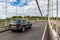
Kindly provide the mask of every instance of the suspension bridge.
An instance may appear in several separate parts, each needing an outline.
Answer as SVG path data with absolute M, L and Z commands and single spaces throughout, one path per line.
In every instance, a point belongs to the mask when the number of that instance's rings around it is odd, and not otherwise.
M 53 9 L 54 6 L 53 6 L 54 5 L 54 0 L 46 0 L 47 1 L 47 5 L 44 5 L 44 6 L 47 6 L 47 12 L 46 14 L 44 20 L 39 20 L 37 19 L 37 21 L 34 19 L 34 20 L 30 20 L 32 24 L 32 29 L 31 30 L 28 30 L 25 33 L 13 33 L 13 32 L 10 32 L 10 30 L 8 28 L 10 28 L 8 27 L 9 21 L 8 21 L 9 19 L 8 20 L 3 20 L 2 22 L 0 22 L 0 40 L 60 40 L 60 31 L 59 30 L 60 30 L 60 25 L 59 25 L 60 24 L 59 16 L 58 16 L 59 7 L 58 6 L 60 6 L 58 5 L 58 0 L 55 1 L 56 4 L 55 5 L 56 6 L 56 11 L 55 12 L 56 13 L 56 17 L 54 17 L 55 15 L 53 11 L 54 9 Z M 18 6 L 22 8 L 22 6 L 28 5 L 27 0 L 25 1 L 23 0 L 24 2 L 22 2 L 22 4 L 21 3 L 19 3 L 20 0 L 17 1 L 16 2 L 14 1 L 14 2 L 11 2 L 11 5 L 15 6 L 16 9 L 13 9 L 17 11 L 13 11 L 13 13 L 15 13 L 16 15 L 14 15 L 16 17 L 15 19 L 20 19 L 17 17 L 19 14 L 18 14 Z M 37 5 L 37 8 L 40 14 L 40 17 L 42 17 L 43 18 L 44 17 L 44 13 L 42 12 L 41 7 L 39 3 L 38 0 L 34 0 L 36 4 L 35 5 Z M 8 15 L 8 12 L 9 11 L 7 6 L 10 6 L 8 4 L 9 1 L 6 0 L 5 2 L 5 7 L 6 9 L 5 9 L 5 19 L 8 18 L 9 15 Z M 29 19 L 27 17 L 25 18 L 27 20 Z M 10 21 L 14 19 L 10 18 Z M 21 4 L 21 5 L 18 5 L 18 4 Z M 28 2 L 32 0 L 30 0 Z M 4 2 L 3 0 L 2 2 Z M 27 13 L 29 13 L 29 11 Z M 27 15 L 25 14 L 25 16 Z M 23 19 L 22 17 L 21 19 Z M 28 8 L 28 6 L 27 7 Z M 33 8 L 35 8 L 33 7 Z M 45 10 L 43 9 L 43 10 Z M 22 11 L 23 12 L 23 10 Z M 41 2 L 41 1 L 40 1 Z M 17 6 L 16 5 L 17 5 Z M 42 6 L 43 7 L 43 6 Z M 34 9 L 35 10 L 35 9 Z M 35 12 L 35 11 L 34 11 Z M 24 16 L 23 16 L 24 17 Z M 29 16 L 28 16 L 29 17 Z M 54 20 L 55 19 L 55 20 Z

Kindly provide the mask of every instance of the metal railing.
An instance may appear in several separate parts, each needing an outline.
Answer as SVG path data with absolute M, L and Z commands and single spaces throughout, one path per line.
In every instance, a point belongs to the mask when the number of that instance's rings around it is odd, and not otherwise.
M 52 40 L 59 40 L 59 36 L 55 30 L 54 29 L 50 22 L 48 22 L 49 24 L 49 32 Z
M 59 33 L 58 30 L 58 0 L 56 0 L 56 15 L 55 19 L 56 23 L 54 22 L 56 26 L 53 26 L 53 21 L 54 21 L 53 17 L 54 19 L 53 8 L 53 0 L 50 0 L 48 0 L 48 19 L 49 31 L 51 38 L 51 40 L 60 40 L 58 33 Z M 50 11 L 51 5 L 52 7 L 52 13 L 51 15 L 51 9 Z M 51 3 L 51 1 L 52 1 L 52 6 Z M 52 15 L 52 17 L 50 16 Z M 50 19 L 51 18 L 53 19 Z M 52 21 L 51 22 L 51 20 L 52 20 Z M 52 23 L 52 24 L 51 25 L 51 23 Z M 55 28 L 55 29 L 54 30 L 54 28 Z
M 43 33 L 42 38 L 41 40 L 60 40 L 60 37 L 59 36 L 53 27 L 50 21 L 48 21 L 48 24 L 47 22 Z

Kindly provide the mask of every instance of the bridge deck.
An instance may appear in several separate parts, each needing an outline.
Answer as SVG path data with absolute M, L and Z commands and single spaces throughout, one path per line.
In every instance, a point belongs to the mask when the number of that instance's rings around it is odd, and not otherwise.
M 47 22 L 43 21 L 41 22 L 35 23 L 32 25 L 32 29 L 30 30 L 31 29 L 28 30 L 24 33 L 17 33 L 16 31 L 16 33 L 9 31 L 1 33 L 0 34 L 0 40 L 41 40 L 45 27 L 46 23 Z

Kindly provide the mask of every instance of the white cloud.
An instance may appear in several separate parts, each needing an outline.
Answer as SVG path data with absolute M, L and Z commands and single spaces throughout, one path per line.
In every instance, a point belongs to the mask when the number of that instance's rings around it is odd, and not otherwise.
M 35 15 L 35 16 L 40 16 L 40 14 L 38 9 L 35 0 L 33 0 L 32 1 L 28 3 L 29 4 L 23 7 L 18 7 L 18 6 L 16 6 L 15 7 L 10 5 L 9 3 L 7 4 L 8 7 L 7 8 L 8 11 L 7 12 L 8 17 L 10 17 L 16 15 L 16 7 L 17 7 L 17 13 L 18 13 L 18 17 L 19 15 L 29 15 L 32 16 L 32 15 Z M 40 6 L 43 14 L 45 16 L 47 12 L 47 4 L 48 3 L 47 0 L 38 0 Z M 3 15 L 4 18 L 5 18 L 4 16 L 5 16 L 5 12 L 6 12 L 6 0 L 2 0 L 2 1 L 0 0 L 0 15 Z M 54 16 L 56 16 L 56 0 L 53 0 L 53 9 L 55 9 L 53 10 L 54 12 L 53 13 L 54 13 Z M 16 1 L 16 0 L 8 0 L 8 2 L 11 2 L 11 1 Z M 50 9 L 50 11 L 52 9 L 52 5 Z M 25 1 L 22 0 L 24 3 Z M 2 3 L 2 1 L 5 1 Z M 60 1 L 59 1 L 59 4 L 60 4 Z M 60 10 L 59 13 L 60 13 Z M 2 16 L 0 17 L 1 18 Z M 60 7 L 60 5 L 59 6 Z M 52 1 L 52 0 L 51 0 Z M 51 3 L 52 3 L 52 2 Z M 51 13 L 52 14 L 52 13 Z M 60 15 L 60 14 L 59 14 Z

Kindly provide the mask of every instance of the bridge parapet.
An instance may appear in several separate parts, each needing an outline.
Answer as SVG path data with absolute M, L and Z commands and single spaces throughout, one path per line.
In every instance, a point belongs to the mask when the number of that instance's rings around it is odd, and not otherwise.
M 51 40 L 60 40 L 59 36 L 55 29 L 53 27 L 51 23 L 52 22 L 48 22 L 49 26 L 49 31 L 51 38 Z
M 46 23 L 45 29 L 41 40 L 60 40 L 59 36 L 56 31 L 53 27 L 49 21 L 48 23 Z

